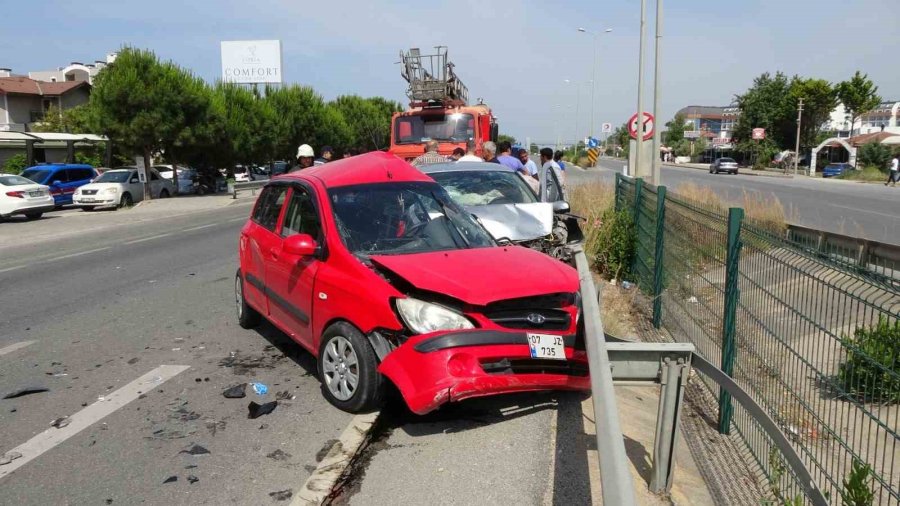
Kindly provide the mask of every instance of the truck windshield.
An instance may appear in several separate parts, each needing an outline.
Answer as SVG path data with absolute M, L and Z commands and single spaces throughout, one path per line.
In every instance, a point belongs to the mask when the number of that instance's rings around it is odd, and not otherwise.
M 424 113 L 415 115 L 398 117 L 395 124 L 395 143 L 400 144 L 416 144 L 431 140 L 450 142 L 464 142 L 475 137 L 475 120 L 473 115 L 458 113 L 447 114 L 439 113 Z
M 495 244 L 488 232 L 469 214 L 452 201 L 442 187 L 435 183 L 419 183 L 407 182 L 356 185 L 329 190 L 335 221 L 343 242 L 352 253 L 363 256 L 379 254 L 401 254 L 484 247 L 489 247 Z

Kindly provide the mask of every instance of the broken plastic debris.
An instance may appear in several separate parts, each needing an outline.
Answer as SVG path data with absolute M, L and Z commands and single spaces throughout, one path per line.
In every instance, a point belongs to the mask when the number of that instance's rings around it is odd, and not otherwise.
M 297 397 L 289 392 L 290 391 L 284 390 L 286 391 L 277 392 L 276 395 L 276 400 L 293 400 Z
M 178 477 L 176 476 L 170 476 L 163 481 L 163 484 L 166 484 L 176 482 L 178 481 Z
M 261 395 L 266 395 L 268 391 L 268 387 L 264 384 L 260 383 L 249 383 L 252 387 L 254 392 L 258 395 L 263 396 Z
M 200 479 L 193 475 L 189 475 L 187 478 L 190 484 L 193 484 L 199 481 L 199 480 Z
M 278 401 L 273 401 L 268 403 L 260 404 L 251 401 L 248 407 L 248 418 L 253 419 L 257 418 L 260 416 L 268 414 L 272 412 L 278 405 Z
M 693 303 L 697 303 L 699 302 L 698 299 L 694 296 L 692 296 L 688 298 L 688 302 Z
M 182 349 L 179 347 L 175 348 L 172 348 L 172 351 L 179 351 Z
M 634 287 L 634 285 L 633 283 L 629 281 L 623 280 L 621 285 L 623 289 L 627 289 L 626 290 L 630 289 Z
M 269 493 L 270 497 L 271 497 L 276 501 L 285 501 L 289 499 L 293 496 L 293 492 L 291 488 L 287 490 L 279 491 Z
M 243 383 L 238 385 L 233 386 L 227 389 L 223 393 L 224 398 L 244 398 L 246 394 L 245 391 L 247 384 Z
M 49 392 L 49 389 L 44 387 L 26 387 L 9 393 L 4 396 L 3 399 L 11 399 L 33 394 L 45 392 Z
M 66 416 L 55 419 L 51 422 L 50 426 L 60 429 L 65 427 L 71 423 L 71 420 Z
M 267 455 L 267 457 L 274 460 L 281 461 L 287 460 L 291 458 L 291 454 L 287 453 L 280 449 L 277 449 Z
M 210 454 L 210 451 L 204 447 L 197 444 L 193 444 L 189 449 L 180 451 L 179 453 L 183 453 L 196 456 L 201 455 Z
M 12 461 L 22 457 L 22 454 L 18 452 L 9 452 L 0 456 L 0 465 L 5 465 L 11 463 Z

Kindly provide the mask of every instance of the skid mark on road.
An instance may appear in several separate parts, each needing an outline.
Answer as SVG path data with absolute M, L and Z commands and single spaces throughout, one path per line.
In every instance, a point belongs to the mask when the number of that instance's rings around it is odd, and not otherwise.
M 32 340 L 33 341 L 26 341 L 18 342 L 0 349 L 0 357 L 5 355 L 26 347 L 37 342 Z
M 10 463 L 0 467 L 0 480 L 12 473 L 16 470 L 107 416 L 136 399 L 143 393 L 149 391 L 189 368 L 183 365 L 161 365 L 119 389 L 113 392 L 69 417 L 69 424 L 60 428 L 50 428 L 32 438 L 21 445 L 6 452 L 21 454 L 21 457 L 14 460 Z

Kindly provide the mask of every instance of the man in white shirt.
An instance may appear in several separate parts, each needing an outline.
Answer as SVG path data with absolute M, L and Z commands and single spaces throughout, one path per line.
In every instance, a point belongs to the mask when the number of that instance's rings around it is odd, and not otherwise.
M 476 145 L 475 140 L 471 139 L 466 142 L 466 154 L 460 158 L 459 158 L 458 162 L 482 162 L 484 161 L 480 156 L 476 155 Z
M 887 182 L 885 184 L 886 187 L 889 183 L 892 186 L 896 186 L 897 181 L 900 180 L 900 155 L 895 155 L 891 161 L 889 173 Z
M 524 166 L 529 176 L 537 178 L 538 171 L 535 162 L 531 160 L 527 149 L 523 148 L 520 148 L 517 154 L 519 159 Z

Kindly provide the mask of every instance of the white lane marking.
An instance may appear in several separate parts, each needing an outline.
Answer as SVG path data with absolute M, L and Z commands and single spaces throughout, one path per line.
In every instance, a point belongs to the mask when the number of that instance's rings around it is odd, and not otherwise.
M 894 218 L 896 215 L 878 212 L 854 207 L 837 205 L 835 204 L 831 204 L 832 207 L 842 208 L 859 212 L 867 213 L 890 218 Z
M 21 445 L 8 451 L 20 453 L 22 457 L 14 460 L 9 464 L 0 467 L 0 479 L 1 479 L 95 423 L 131 402 L 144 392 L 150 391 L 190 367 L 182 365 L 163 365 L 154 369 L 110 394 L 104 396 L 104 400 L 99 400 L 78 412 L 70 416 L 70 424 L 61 428 L 50 428 L 32 438 Z
M 240 217 L 232 219 L 226 221 L 230 223 L 232 222 L 243 221 L 245 221 L 249 218 L 245 217 Z
M 21 265 L 17 266 L 7 268 L 1 269 L 0 268 L 0 273 L 8 272 L 26 267 L 26 265 Z
M 209 224 L 183 229 L 182 232 L 187 232 L 199 230 L 207 228 L 213 227 L 220 224 L 221 223 L 213 223 Z
M 48 259 L 41 262 L 42 263 L 52 262 L 64 259 L 72 258 L 93 253 L 108 250 L 112 247 L 101 247 L 103 248 L 98 248 L 61 256 Z
M 0 356 L 2 356 L 13 352 L 26 347 L 30 345 L 35 343 L 37 341 L 30 340 L 32 341 L 26 341 L 18 342 L 0 349 Z
M 165 234 L 160 234 L 153 236 L 138 239 L 121 243 L 124 245 L 130 245 L 157 239 L 173 235 L 170 233 L 163 233 Z
M 371 429 L 379 416 L 380 412 L 375 412 L 355 415 L 340 437 L 338 442 L 334 444 L 309 477 L 304 485 L 291 503 L 292 506 L 320 505 L 330 495 L 337 481 L 365 442 Z

